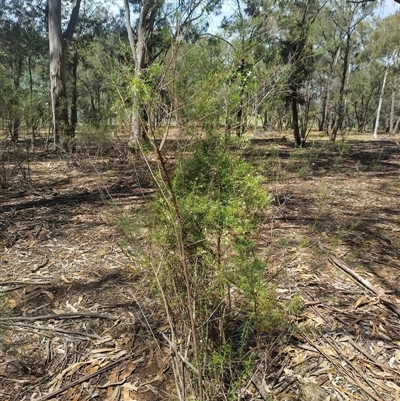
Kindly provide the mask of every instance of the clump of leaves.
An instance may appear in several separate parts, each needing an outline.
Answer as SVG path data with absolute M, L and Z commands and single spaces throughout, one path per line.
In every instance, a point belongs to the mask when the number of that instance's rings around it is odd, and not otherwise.
M 227 308 L 232 309 L 234 296 L 236 305 L 253 311 L 257 310 L 264 288 L 262 280 L 267 264 L 258 257 L 256 252 L 259 230 L 264 219 L 266 209 L 270 201 L 270 197 L 263 186 L 263 177 L 255 171 L 254 167 L 241 159 L 239 154 L 221 138 L 211 137 L 196 145 L 189 156 L 183 156 L 179 159 L 172 183 L 172 188 L 179 210 L 186 256 L 190 267 L 191 280 L 197 307 L 198 318 L 205 321 L 214 308 L 222 302 Z M 160 196 L 151 206 L 156 212 L 158 227 L 162 227 L 160 242 L 164 244 L 172 251 L 178 246 L 175 227 L 171 223 L 174 219 L 174 212 L 170 206 L 170 198 Z M 175 289 L 180 278 L 173 277 Z M 172 276 L 179 276 L 179 272 L 174 268 Z M 171 270 L 167 269 L 167 276 L 171 277 Z

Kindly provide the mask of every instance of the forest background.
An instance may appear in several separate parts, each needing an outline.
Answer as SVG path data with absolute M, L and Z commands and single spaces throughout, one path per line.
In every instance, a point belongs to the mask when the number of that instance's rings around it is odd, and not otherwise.
M 118 4 L 111 7 L 106 3 L 83 3 L 77 2 L 69 9 L 67 4 L 50 12 L 48 29 L 45 2 L 30 3 L 3 1 L 2 14 L 1 100 L 3 105 L 0 118 L 3 132 L 16 142 L 22 132 L 33 137 L 51 126 L 55 144 L 74 138 L 76 127 L 95 126 L 111 131 L 130 133 L 132 143 L 140 141 L 140 135 L 153 135 L 168 119 L 176 126 L 190 126 L 194 124 L 212 127 L 223 126 L 227 133 L 233 132 L 239 136 L 251 129 L 255 131 L 260 127 L 278 130 L 291 129 L 297 146 L 304 145 L 308 130 L 316 128 L 330 136 L 332 141 L 347 127 L 361 132 L 375 128 L 377 109 L 382 90 L 382 116 L 377 123 L 380 128 L 393 133 L 398 129 L 396 103 L 398 56 L 397 13 L 382 19 L 388 5 L 377 2 L 240 2 L 229 4 L 213 1 L 206 3 L 187 2 L 179 6 L 172 3 L 128 3 L 118 13 Z M 48 30 L 53 48 L 51 65 L 60 67 L 51 73 L 52 91 L 48 91 Z M 202 116 L 195 117 L 201 104 Z

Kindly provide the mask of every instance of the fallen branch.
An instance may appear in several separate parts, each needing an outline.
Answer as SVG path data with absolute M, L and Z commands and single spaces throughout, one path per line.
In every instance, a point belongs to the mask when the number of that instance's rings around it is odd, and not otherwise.
M 0 286 L 17 285 L 21 284 L 24 285 L 52 285 L 53 283 L 49 281 L 27 281 L 16 280 L 12 281 L 0 282 Z
M 252 380 L 252 382 L 255 387 L 259 393 L 262 398 L 266 401 L 270 398 L 269 395 L 271 392 L 271 390 L 267 387 L 269 386 L 265 383 L 264 379 L 260 380 L 255 377 Z
M 318 352 L 334 366 L 340 372 L 347 377 L 348 382 L 354 386 L 358 387 L 376 401 L 382 401 L 382 399 L 378 396 L 373 393 L 367 388 L 362 384 L 356 375 L 352 375 L 345 365 L 343 365 L 333 357 L 328 354 L 324 349 L 325 348 L 318 345 L 305 334 L 301 334 L 305 340 L 318 350 Z M 340 354 L 337 355 L 342 358 L 344 357 Z M 354 371 L 359 374 L 357 370 Z
M 24 328 L 28 328 L 38 330 L 49 331 L 53 331 L 58 333 L 70 335 L 75 336 L 81 336 L 95 339 L 103 341 L 106 341 L 101 337 L 95 334 L 85 333 L 86 332 L 71 331 L 53 327 L 45 326 L 35 325 L 20 323 L 16 322 L 16 323 L 9 324 L 2 322 L 4 323 L 0 323 L 0 327 L 4 327 L 9 328 L 11 327 L 16 328 L 20 327 Z
M 391 301 L 387 297 L 385 293 L 374 286 L 367 280 L 363 278 L 351 269 L 342 261 L 336 257 L 332 255 L 328 255 L 328 258 L 331 263 L 344 271 L 348 274 L 357 282 L 369 290 L 377 296 L 379 301 L 390 309 L 396 314 L 400 317 L 400 309 Z M 322 251 L 327 252 L 323 246 L 319 241 L 318 246 Z
M 24 316 L 18 317 L 8 317 L 0 318 L 0 322 L 5 321 L 36 321 L 40 320 L 61 319 L 75 319 L 83 317 L 99 318 L 103 319 L 116 320 L 119 318 L 111 315 L 91 312 L 77 312 L 75 313 L 69 313 L 53 314 L 38 316 L 34 316 L 28 317 Z
M 48 400 L 55 397 L 69 389 L 77 385 L 85 382 L 107 371 L 122 362 L 131 358 L 134 354 L 128 354 L 110 363 L 104 367 L 93 373 L 83 377 L 71 383 L 66 386 L 44 396 L 33 401 L 43 401 Z M 142 357 L 137 360 L 132 363 L 138 363 L 143 361 L 145 357 Z
M 1 290 L 2 293 L 11 292 L 24 287 L 23 285 L 17 285 L 17 286 L 4 289 Z
M 365 349 L 360 345 L 350 338 L 349 340 L 348 340 L 350 344 L 366 357 L 377 366 L 381 368 L 384 373 L 388 370 L 390 370 L 396 373 L 396 376 L 399 372 L 395 369 L 385 365 L 381 363 L 375 358 Z M 394 380 L 394 376 L 389 379 Z
M 276 388 L 275 387 L 272 391 L 274 395 L 278 395 L 284 391 L 291 385 L 298 380 L 298 376 L 303 376 L 307 373 L 318 367 L 320 363 L 319 362 L 315 362 L 302 369 L 301 372 L 297 375 L 295 375 L 291 377 L 286 381 L 282 383 Z

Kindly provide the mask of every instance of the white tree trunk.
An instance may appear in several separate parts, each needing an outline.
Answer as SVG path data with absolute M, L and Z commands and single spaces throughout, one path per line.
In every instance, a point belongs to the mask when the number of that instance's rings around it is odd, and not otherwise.
M 376 139 L 377 137 L 378 128 L 379 124 L 380 114 L 382 103 L 386 81 L 388 73 L 388 64 L 385 69 L 384 77 L 378 104 L 377 112 L 376 117 L 375 125 L 373 134 L 373 138 Z

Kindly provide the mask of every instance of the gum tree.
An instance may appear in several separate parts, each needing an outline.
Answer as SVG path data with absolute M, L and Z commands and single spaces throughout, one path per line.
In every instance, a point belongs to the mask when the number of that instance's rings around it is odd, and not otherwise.
M 72 4 L 72 10 L 66 30 L 62 32 L 61 0 L 49 0 L 47 9 L 48 31 L 50 58 L 50 74 L 51 92 L 52 114 L 52 121 L 55 145 L 64 149 L 68 147 L 68 143 L 74 136 L 74 132 L 69 122 L 67 94 L 67 88 L 66 73 L 69 43 L 71 42 L 78 18 L 81 0 L 75 0 Z
M 373 12 L 374 4 L 364 6 L 361 2 L 351 3 L 344 0 L 338 0 L 335 3 L 330 14 L 331 19 L 340 31 L 342 40 L 341 48 L 342 64 L 338 97 L 336 108 L 336 113 L 332 130 L 330 137 L 331 141 L 335 142 L 338 133 L 343 127 L 346 115 L 346 90 L 348 83 L 349 66 L 351 61 L 351 50 L 354 45 L 353 36 L 357 26 Z
M 391 102 L 388 129 L 390 135 L 394 134 L 395 122 L 395 113 L 396 93 L 398 88 L 399 58 L 400 47 L 399 43 L 400 37 L 400 31 L 399 26 L 400 18 L 400 14 L 397 13 L 384 19 L 378 23 L 376 28 L 372 35 L 372 42 L 374 46 L 373 51 L 376 59 L 378 63 L 384 65 L 384 72 L 381 87 L 381 93 L 379 98 L 376 119 L 373 136 L 375 139 L 377 136 L 380 113 L 383 99 L 386 80 L 388 77 L 391 91 Z
M 314 24 L 320 12 L 325 6 L 328 1 L 306 0 L 296 2 L 288 7 L 286 18 L 282 18 L 282 33 L 280 41 L 280 52 L 282 60 L 287 64 L 292 66 L 288 81 L 288 93 L 286 99 L 292 110 L 292 127 L 296 146 L 304 146 L 306 139 L 307 121 L 303 121 L 301 128 L 299 112 L 300 104 L 305 102 L 302 90 L 304 84 L 312 74 L 315 57 L 312 40 L 313 40 L 312 32 L 314 28 Z
M 44 54 L 43 15 L 38 8 L 38 2 L 25 3 L 18 1 L 9 1 L 0 3 L 0 69 L 1 81 L 0 100 L 2 105 L 1 116 L 7 127 L 7 133 L 13 142 L 18 142 L 25 121 L 33 136 L 40 115 L 39 111 L 45 101 L 41 91 L 38 87 L 43 81 L 38 82 L 40 78 L 39 74 Z
M 158 1 L 154 0 L 124 0 L 124 8 L 126 25 L 133 63 L 132 98 L 132 108 L 130 130 L 130 144 L 135 147 L 147 134 L 149 117 L 141 104 L 140 93 L 142 81 L 149 67 L 153 65 L 157 59 L 164 55 L 175 45 L 187 40 L 196 40 L 200 33 L 205 31 L 208 25 L 204 18 L 219 7 L 220 0 L 186 0 L 179 3 L 179 8 L 176 3 L 163 0 Z M 137 20 L 132 24 L 131 15 L 131 7 Z

